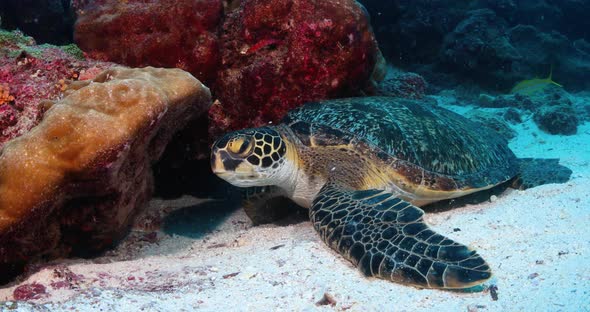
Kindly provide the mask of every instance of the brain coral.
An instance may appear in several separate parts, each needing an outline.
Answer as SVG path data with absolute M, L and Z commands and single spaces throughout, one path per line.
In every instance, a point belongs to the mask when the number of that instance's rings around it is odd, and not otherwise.
M 40 256 L 51 257 L 95 252 L 109 246 L 124 233 L 135 212 L 147 202 L 152 190 L 152 165 L 160 156 L 175 132 L 186 124 L 190 119 L 206 110 L 211 102 L 209 90 L 190 74 L 178 69 L 157 69 L 148 67 L 143 69 L 114 68 L 104 72 L 91 81 L 75 82 L 68 86 L 64 98 L 54 103 L 44 115 L 43 120 L 29 132 L 8 142 L 0 151 L 0 281 L 20 271 L 24 264 Z

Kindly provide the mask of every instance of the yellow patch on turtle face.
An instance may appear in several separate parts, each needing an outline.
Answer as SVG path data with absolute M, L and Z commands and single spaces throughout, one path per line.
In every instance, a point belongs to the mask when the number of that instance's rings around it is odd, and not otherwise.
M 254 145 L 254 141 L 252 140 L 248 140 L 247 141 L 245 137 L 236 137 L 228 142 L 227 147 L 226 149 L 230 152 L 235 155 L 245 155 L 249 153 L 253 147 Z

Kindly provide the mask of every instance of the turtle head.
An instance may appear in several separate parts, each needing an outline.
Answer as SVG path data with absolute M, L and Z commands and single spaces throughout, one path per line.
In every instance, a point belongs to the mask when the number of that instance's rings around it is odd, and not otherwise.
M 232 132 L 225 135 L 216 141 L 212 148 L 211 161 L 211 165 L 213 172 L 223 179 L 234 185 L 242 187 L 273 185 L 281 184 L 282 180 L 291 173 L 288 169 L 286 165 L 287 144 L 278 132 L 270 127 L 261 127 L 263 128 L 248 129 Z

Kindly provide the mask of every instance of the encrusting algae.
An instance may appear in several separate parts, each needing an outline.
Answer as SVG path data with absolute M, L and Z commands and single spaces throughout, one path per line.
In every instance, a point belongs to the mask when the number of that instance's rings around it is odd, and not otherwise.
M 10 91 L 10 87 L 6 84 L 0 84 L 0 106 L 14 101 L 15 99 L 13 95 L 11 95 Z

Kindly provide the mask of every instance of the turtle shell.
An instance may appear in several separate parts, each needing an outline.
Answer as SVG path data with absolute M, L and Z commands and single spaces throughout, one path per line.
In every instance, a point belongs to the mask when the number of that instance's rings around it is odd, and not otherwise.
M 517 160 L 506 141 L 491 129 L 471 121 L 460 115 L 433 104 L 422 101 L 384 97 L 363 97 L 331 100 L 309 103 L 292 111 L 283 119 L 283 123 L 289 126 L 304 144 L 313 137 L 315 145 L 332 144 L 336 137 L 339 142 L 362 142 L 363 144 L 353 144 L 358 148 L 370 148 L 369 152 L 391 164 L 404 162 L 431 174 L 451 178 L 457 187 L 469 187 L 478 188 L 498 184 L 515 176 L 518 172 Z

